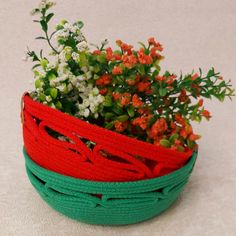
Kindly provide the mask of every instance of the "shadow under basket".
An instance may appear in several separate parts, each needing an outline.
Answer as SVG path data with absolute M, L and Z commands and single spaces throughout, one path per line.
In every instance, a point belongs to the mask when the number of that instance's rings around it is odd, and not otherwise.
M 90 224 L 115 225 L 123 225 L 141 222 L 158 215 L 171 206 L 185 186 L 193 169 L 198 152 L 194 152 L 188 162 L 181 168 L 169 174 L 163 176 L 145 180 L 125 182 L 104 182 L 83 180 L 59 174 L 43 168 L 33 162 L 24 149 L 23 152 L 25 157 L 26 169 L 30 181 L 42 198 L 53 208 L 57 211 L 73 219 Z

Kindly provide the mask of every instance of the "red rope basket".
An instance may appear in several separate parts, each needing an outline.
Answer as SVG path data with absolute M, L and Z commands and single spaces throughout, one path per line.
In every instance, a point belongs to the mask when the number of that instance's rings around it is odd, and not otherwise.
M 182 167 L 192 155 L 191 149 L 184 153 L 140 141 L 91 124 L 61 112 L 57 110 L 32 100 L 28 94 L 23 96 L 22 118 L 23 116 L 23 130 L 24 144 L 27 152 L 34 162 L 46 169 L 65 175 L 77 178 L 98 181 L 132 181 L 151 178 L 164 175 Z M 61 141 L 55 138 L 48 133 L 48 128 L 69 138 L 73 142 Z M 96 144 L 91 149 L 84 143 L 87 139 Z

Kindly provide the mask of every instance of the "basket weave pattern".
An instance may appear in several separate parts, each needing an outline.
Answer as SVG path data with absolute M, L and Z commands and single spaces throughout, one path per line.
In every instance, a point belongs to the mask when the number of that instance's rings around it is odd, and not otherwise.
M 160 147 L 131 138 L 105 129 L 91 124 L 34 101 L 27 95 L 23 97 L 24 107 L 22 114 L 24 118 L 23 127 L 24 145 L 31 159 L 39 165 L 49 170 L 65 175 L 77 178 L 98 181 L 132 181 L 152 178 L 170 173 L 182 167 L 192 155 L 192 151 L 185 152 L 183 153 Z M 72 142 L 61 141 L 48 134 L 48 128 L 69 138 Z M 89 148 L 85 143 L 86 139 L 95 143 L 94 148 Z M 106 158 L 106 153 L 114 158 Z
M 41 196 L 51 207 L 65 215 L 78 220 L 93 224 L 119 225 L 135 223 L 151 218 L 159 214 L 170 206 L 176 199 L 185 186 L 192 171 L 196 159 L 197 153 L 193 153 L 191 158 L 186 165 L 178 170 L 164 176 L 147 180 L 128 182 L 100 182 L 83 180 L 66 176 L 44 169 L 31 160 L 24 149 L 27 173 L 32 184 Z

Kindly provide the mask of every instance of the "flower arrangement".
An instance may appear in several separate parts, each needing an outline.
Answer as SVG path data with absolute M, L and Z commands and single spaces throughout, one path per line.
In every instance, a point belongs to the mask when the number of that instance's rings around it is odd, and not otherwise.
M 22 124 L 26 170 L 30 181 L 42 198 L 54 209 L 67 216 L 87 223 L 107 225 L 120 225 L 140 222 L 156 216 L 171 206 L 185 186 L 193 169 L 197 156 L 197 140 L 201 137 L 193 131 L 192 122 L 200 122 L 204 118 L 209 120 L 212 114 L 205 108 L 203 99 L 217 98 L 221 103 L 226 98 L 232 99 L 234 92 L 230 81 L 225 81 L 219 73 L 212 68 L 204 75 L 201 70 L 178 76 L 168 71 L 161 72 L 160 62 L 164 59 L 162 45 L 153 37 L 149 38 L 147 44 L 139 43 L 140 48 L 136 49 L 131 45 L 120 40 L 116 40 L 116 50 L 108 46 L 108 40 L 103 40 L 99 46 L 88 43 L 82 32 L 83 22 L 70 23 L 64 20 L 56 26 L 54 31 L 49 34 L 49 24 L 54 15 L 50 10 L 55 4 L 48 0 L 42 0 L 38 7 L 32 11 L 32 15 L 37 16 L 35 22 L 39 24 L 43 32 L 37 39 L 46 41 L 51 51 L 46 58 L 42 50 L 38 53 L 28 49 L 26 60 L 30 58 L 34 63 L 33 69 L 35 89 L 22 97 Z
M 116 41 L 117 49 L 109 48 L 107 40 L 102 41 L 100 46 L 89 44 L 81 31 L 84 25 L 82 21 L 78 21 L 72 24 L 65 20 L 56 26 L 55 30 L 49 35 L 49 24 L 54 15 L 50 10 L 55 4 L 47 0 L 43 0 L 37 8 L 31 14 L 39 17 L 35 22 L 40 24 L 44 35 L 36 38 L 47 42 L 51 50 L 50 56 L 44 57 L 42 49 L 38 55 L 35 51 L 28 50 L 27 55 L 34 62 L 33 71 L 35 79 L 35 89 L 29 93 L 33 99 L 58 110 L 86 121 L 133 138 L 182 152 L 195 149 L 200 135 L 194 133 L 191 122 L 201 122 L 202 118 L 209 120 L 212 114 L 204 106 L 204 99 L 216 98 L 222 102 L 226 98 L 232 98 L 234 91 L 230 81 L 225 81 L 221 75 L 212 68 L 204 75 L 201 70 L 180 76 L 168 71 L 161 73 L 160 62 L 165 58 L 162 54 L 163 46 L 153 37 L 149 38 L 146 44 L 140 42 L 140 48 L 136 50 L 133 46 L 120 40 Z M 57 135 L 58 139 L 66 138 Z

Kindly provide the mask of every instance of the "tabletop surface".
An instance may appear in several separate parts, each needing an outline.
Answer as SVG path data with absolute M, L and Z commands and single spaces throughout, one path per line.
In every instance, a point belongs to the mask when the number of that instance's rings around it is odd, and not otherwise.
M 202 138 L 199 142 L 199 156 L 189 183 L 175 204 L 168 210 L 158 217 L 142 223 L 128 226 L 112 227 L 89 225 L 72 220 L 61 215 L 53 210 L 42 201 L 27 179 L 22 152 L 22 139 L 20 119 L 20 98 L 23 92 L 32 88 L 33 75 L 30 69 L 32 64 L 21 61 L 27 46 L 37 50 L 46 45 L 42 42 L 32 40 L 40 34 L 39 26 L 32 22 L 32 18 L 29 13 L 37 4 L 37 0 L 11 0 L 0 2 L 0 70 L 1 74 L 0 99 L 0 133 L 1 137 L 0 148 L 0 236 L 17 235 L 79 235 L 84 236 L 95 235 L 104 236 L 108 235 L 151 236 L 190 236 L 231 236 L 236 235 L 236 206 L 235 202 L 236 188 L 236 125 L 235 121 L 236 109 L 236 98 L 233 102 L 227 101 L 223 104 L 217 101 L 206 102 L 207 107 L 213 115 L 212 121 L 194 125 L 196 132 L 201 134 Z M 118 0 L 82 1 L 66 0 L 68 1 L 57 0 L 55 24 L 64 18 L 72 21 L 83 20 L 85 24 L 84 32 L 89 42 L 98 43 L 107 37 L 113 47 L 116 39 L 120 39 L 137 46 L 136 42 L 145 40 L 151 36 L 156 37 L 164 46 L 165 59 L 162 64 L 163 70 L 168 69 L 178 74 L 190 72 L 194 69 L 202 68 L 205 73 L 212 65 L 227 79 L 231 79 L 236 88 L 235 73 L 236 51 L 236 1 L 232 0 L 219 1 L 213 0 L 158 0 L 134 0 L 124 1 Z

